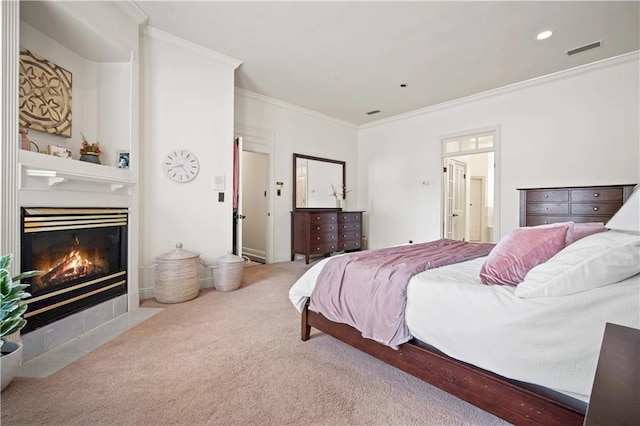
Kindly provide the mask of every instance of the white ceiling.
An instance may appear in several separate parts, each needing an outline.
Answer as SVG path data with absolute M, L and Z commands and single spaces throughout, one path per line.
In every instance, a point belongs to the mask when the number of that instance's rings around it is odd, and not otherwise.
M 404 2 L 357 1 L 353 2 L 322 1 L 282 2 L 153 1 L 137 0 L 135 4 L 149 17 L 148 25 L 240 60 L 244 63 L 236 70 L 236 86 L 350 122 L 360 124 L 459 98 L 637 50 L 640 44 L 640 2 L 588 1 L 553 2 L 549 1 L 447 2 L 420 1 Z M 569 57 L 565 51 L 602 39 L 602 47 Z M 536 41 L 534 36 L 543 29 L 552 29 L 556 34 L 548 40 Z M 24 16 L 28 15 L 30 2 L 23 2 Z M 53 22 L 54 14 L 49 11 L 41 14 Z M 381 110 L 377 115 L 365 115 L 370 110 Z

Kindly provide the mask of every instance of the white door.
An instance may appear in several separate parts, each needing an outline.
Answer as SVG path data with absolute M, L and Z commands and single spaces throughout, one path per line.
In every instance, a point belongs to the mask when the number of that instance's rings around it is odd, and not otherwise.
M 465 226 L 466 220 L 465 216 L 466 194 L 466 171 L 467 167 L 466 163 L 452 159 L 445 159 L 445 166 L 444 170 L 445 176 L 445 189 L 444 234 L 445 238 L 457 240 L 465 240 Z
M 233 194 L 233 226 L 234 230 L 233 237 L 233 253 L 239 256 L 242 256 L 242 227 L 242 219 L 244 219 L 242 207 L 242 198 L 241 194 L 242 184 L 242 155 L 243 145 L 242 138 L 239 137 L 234 140 L 234 161 Z
M 484 194 L 484 179 L 481 177 L 472 177 L 470 181 L 470 186 L 469 221 L 470 226 L 469 235 L 469 240 L 475 242 L 483 241 L 483 226 Z

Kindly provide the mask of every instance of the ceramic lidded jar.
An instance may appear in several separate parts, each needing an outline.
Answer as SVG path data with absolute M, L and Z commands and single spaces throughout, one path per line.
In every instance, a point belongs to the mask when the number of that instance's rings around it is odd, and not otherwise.
M 176 249 L 156 257 L 156 273 L 155 298 L 161 303 L 176 303 L 191 300 L 198 296 L 199 292 L 200 270 L 200 254 L 198 253 L 183 249 L 182 243 L 176 243 Z
M 229 253 L 224 256 L 217 258 L 214 267 L 213 277 L 214 279 L 214 285 L 217 291 L 225 292 L 235 290 L 239 288 L 241 284 L 243 268 L 245 263 L 245 259 L 241 257 Z

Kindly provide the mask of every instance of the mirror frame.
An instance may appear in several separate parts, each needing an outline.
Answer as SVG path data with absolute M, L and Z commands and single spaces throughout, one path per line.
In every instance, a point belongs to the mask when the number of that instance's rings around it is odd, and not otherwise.
M 298 158 L 338 164 L 342 166 L 342 174 L 343 192 L 346 187 L 346 162 L 344 161 L 336 160 L 313 156 L 295 153 L 293 153 L 293 167 L 292 176 L 293 180 L 292 187 L 292 209 L 301 211 L 306 210 L 340 210 L 339 208 L 317 207 L 296 207 L 297 181 L 296 173 L 297 167 L 297 160 Z

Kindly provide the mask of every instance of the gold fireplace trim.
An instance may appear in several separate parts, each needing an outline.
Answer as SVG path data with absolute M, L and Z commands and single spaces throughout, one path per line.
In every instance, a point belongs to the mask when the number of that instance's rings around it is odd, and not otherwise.
M 24 233 L 31 233 L 62 230 L 84 229 L 104 227 L 123 226 L 127 226 L 127 217 L 122 218 L 113 218 L 98 220 L 53 221 L 33 222 L 25 220 L 24 229 Z
M 65 305 L 82 299 L 105 291 L 121 285 L 126 283 L 126 280 L 122 280 L 120 281 L 105 287 L 92 291 L 58 303 L 51 305 L 45 307 L 31 312 L 28 312 L 23 315 L 25 319 L 30 317 Z
M 39 301 L 62 294 L 75 290 L 86 287 L 90 285 L 109 280 L 110 279 L 125 275 L 127 271 L 121 271 L 114 274 L 88 281 L 82 283 L 74 286 L 65 288 L 49 293 L 39 296 L 27 299 L 26 302 L 27 304 L 32 303 Z
M 58 215 L 62 214 L 73 215 L 100 214 L 124 214 L 128 213 L 128 209 L 119 209 L 97 208 L 92 208 L 88 209 L 86 208 L 24 208 L 25 212 L 32 216 L 39 215 Z

